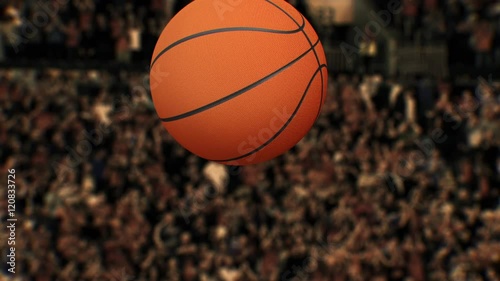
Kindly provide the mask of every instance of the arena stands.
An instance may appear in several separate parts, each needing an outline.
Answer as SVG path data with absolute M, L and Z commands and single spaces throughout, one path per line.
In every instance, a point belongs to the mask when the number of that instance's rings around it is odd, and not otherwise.
M 7 272 L 3 254 L 0 280 L 31 281 L 99 281 L 103 280 L 154 281 L 263 281 L 272 280 L 351 281 L 387 281 L 500 280 L 500 87 L 494 75 L 436 75 L 430 72 L 419 75 L 390 75 L 355 63 L 351 72 L 331 74 L 327 98 L 322 113 L 310 133 L 288 153 L 264 164 L 242 168 L 222 166 L 199 159 L 177 145 L 160 124 L 150 100 L 147 67 L 150 53 L 163 24 L 185 3 L 156 1 L 52 0 L 59 7 L 48 24 L 27 35 L 22 26 L 37 20 L 37 1 L 7 1 L 1 18 L 5 60 L 0 72 L 0 160 L 2 178 L 10 167 L 17 170 L 16 206 L 18 219 L 16 248 L 17 272 L 14 278 Z M 412 47 L 415 41 L 431 43 L 445 32 L 450 71 L 463 48 L 450 48 L 455 42 L 490 36 L 466 22 L 473 12 L 495 26 L 489 15 L 499 4 L 494 1 L 412 1 L 405 5 L 404 17 L 393 23 L 398 44 Z M 477 47 L 470 58 L 460 63 L 465 70 L 491 62 L 499 45 L 495 38 L 489 48 Z M 6 221 L 7 199 L 0 196 L 0 220 Z M 0 241 L 6 241 L 6 231 L 0 231 Z M 0 249 L 4 254 L 6 245 L 2 242 Z

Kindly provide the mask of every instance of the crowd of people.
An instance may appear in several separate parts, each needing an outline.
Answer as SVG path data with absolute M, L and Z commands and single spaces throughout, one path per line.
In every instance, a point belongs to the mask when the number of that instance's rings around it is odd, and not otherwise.
M 29 58 L 58 59 L 130 62 L 147 62 L 163 28 L 174 15 L 190 2 L 190 0 L 117 0 L 113 1 L 97 0 L 58 0 L 30 1 L 8 0 L 0 4 L 0 48 L 4 58 Z M 393 3 L 389 20 L 384 25 L 390 34 L 394 34 L 400 44 L 424 45 L 433 44 L 444 44 L 448 46 L 450 65 L 460 64 L 481 67 L 491 67 L 500 62 L 500 2 L 496 0 L 470 0 L 466 1 L 446 0 L 411 0 L 389 1 L 379 0 L 365 3 L 374 13 L 387 11 L 389 3 Z M 347 26 L 334 26 L 333 33 L 325 31 L 332 27 L 319 24 L 312 14 L 328 15 L 332 14 L 312 11 L 310 0 L 290 0 L 289 2 L 305 15 L 316 28 L 319 34 L 330 34 L 331 40 L 323 38 L 325 43 L 351 42 L 353 26 L 347 27 L 350 32 L 345 32 Z M 364 18 L 355 18 L 356 22 L 373 20 L 368 12 Z M 382 41 L 386 39 L 379 35 L 375 40 Z
M 26 1 L 8 0 L 0 6 L 0 32 L 3 36 L 3 46 L 6 50 L 6 56 L 11 58 L 26 59 L 70 60 L 75 61 L 87 60 L 103 61 L 117 61 L 123 63 L 139 62 L 148 61 L 161 31 L 172 16 L 190 2 L 190 0 L 165 1 L 161 0 L 131 1 L 119 0 L 114 1 L 78 0 Z
M 286 154 L 258 166 L 228 167 L 196 157 L 178 145 L 158 120 L 148 91 L 148 73 L 119 70 L 65 70 L 54 68 L 34 69 L 0 69 L 0 173 L 5 178 L 7 169 L 16 169 L 16 275 L 10 272 L 3 253 L 0 280 L 31 281 L 174 280 L 199 281 L 385 281 L 500 280 L 500 86 L 486 77 L 466 84 L 424 76 L 409 80 L 375 74 L 332 74 L 323 111 L 307 136 Z M 0 3 L 0 57 L 20 60 L 111 61 L 147 64 L 159 34 L 171 17 L 191 1 L 183 0 L 78 0 L 22 1 L 10 0 Z M 402 11 L 388 26 L 398 32 L 399 44 L 449 44 L 450 61 L 486 67 L 500 62 L 498 1 L 402 0 Z M 0 220 L 7 221 L 7 196 L 0 197 Z M 305 1 L 289 1 L 307 16 Z M 376 9 L 383 10 L 388 1 L 373 1 Z M 8 231 L 0 231 L 0 240 L 7 241 Z M 6 253 L 8 244 L 1 243 L 0 252 Z
M 450 81 L 437 81 L 425 76 L 403 83 L 398 79 L 376 75 L 331 77 L 326 102 L 314 127 L 298 145 L 284 155 L 262 164 L 242 167 L 228 167 L 198 158 L 179 146 L 166 131 L 157 117 L 148 94 L 146 73 L 46 69 L 0 70 L 0 161 L 2 178 L 8 169 L 16 169 L 16 275 L 9 273 L 2 253 L 2 279 L 20 281 L 180 280 L 191 281 L 274 281 L 293 280 L 332 281 L 396 280 L 429 281 L 500 280 L 500 106 L 499 85 L 484 79 L 465 87 Z M 0 197 L 0 220 L 6 221 L 7 196 Z M 0 240 L 6 241 L 7 231 L 0 231 Z M 1 243 L 1 252 L 5 254 L 6 244 Z
M 401 36 L 399 40 L 408 44 L 428 44 L 443 43 L 447 45 L 450 55 L 449 61 L 451 65 L 462 64 L 478 67 L 491 67 L 500 63 L 500 1 L 494 0 L 473 0 L 461 1 L 449 0 L 445 1 L 435 0 L 403 0 L 402 9 L 393 22 L 393 26 L 400 31 Z

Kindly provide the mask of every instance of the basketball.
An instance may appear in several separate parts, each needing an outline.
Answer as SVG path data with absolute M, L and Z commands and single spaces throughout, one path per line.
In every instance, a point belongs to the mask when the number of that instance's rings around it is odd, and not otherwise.
M 204 159 L 230 165 L 246 165 L 260 163 L 274 158 L 286 152 L 300 141 L 308 132 L 319 115 L 325 99 L 328 76 L 324 51 L 318 36 L 312 26 L 293 6 L 282 0 L 196 0 L 189 4 L 171 19 L 160 35 L 153 53 L 150 72 L 150 88 L 156 112 L 168 133 L 184 148 Z

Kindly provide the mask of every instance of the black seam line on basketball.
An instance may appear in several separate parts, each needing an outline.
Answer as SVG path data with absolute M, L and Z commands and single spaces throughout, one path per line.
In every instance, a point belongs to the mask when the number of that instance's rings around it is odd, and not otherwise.
M 320 114 L 323 102 L 324 88 L 324 83 L 323 72 L 322 70 L 320 74 L 321 76 L 321 94 L 319 106 L 318 111 L 316 116 L 316 120 L 317 120 Z
M 314 49 L 314 47 L 319 43 L 319 39 L 313 47 L 309 49 L 299 56 L 282 67 L 268 75 L 245 87 L 231 94 L 217 100 L 208 104 L 182 114 L 170 117 L 164 118 L 160 118 L 161 121 L 166 122 L 170 122 L 185 118 L 202 112 L 219 105 L 236 97 L 252 89 L 265 82 L 286 69 L 296 63 Z
M 281 11 L 286 15 L 297 25 L 299 25 L 297 21 L 288 13 L 283 9 L 270 0 L 265 0 L 269 3 Z M 321 105 L 323 98 L 323 93 L 324 95 L 323 89 L 324 79 L 322 71 L 321 72 L 321 96 L 320 105 L 319 109 L 321 110 Z M 312 43 L 310 39 L 305 32 L 303 28 L 301 31 L 312 48 Z M 319 67 L 320 63 L 319 57 L 315 49 L 313 51 Z M 316 118 L 317 119 L 320 113 L 320 110 L 318 110 L 318 112 Z M 303 16 L 301 15 L 302 20 L 305 21 Z
M 323 86 L 324 81 L 323 77 L 323 73 L 321 70 L 321 94 L 320 101 L 317 114 L 315 120 L 317 120 L 321 112 L 321 110 L 323 102 L 323 98 L 324 90 L 323 92 L 324 84 Z
M 269 0 L 265 0 L 269 3 L 281 11 L 287 16 L 298 26 L 300 26 L 298 22 L 288 13 L 280 7 L 273 2 Z M 301 31 L 305 37 L 308 42 L 310 46 L 312 46 L 312 42 L 305 32 L 303 28 Z M 314 53 L 319 67 L 320 63 L 319 57 L 316 51 L 317 50 L 313 50 Z M 301 16 L 303 19 L 304 20 L 303 16 L 301 14 Z M 318 39 L 319 41 L 319 38 Z
M 318 110 L 317 117 L 316 115 L 316 120 L 317 120 L 320 114 L 323 102 L 323 95 L 325 94 L 324 91 L 324 81 L 323 72 L 322 70 L 320 74 L 321 80 L 321 93 L 320 104 Z
M 322 71 L 322 68 L 327 68 L 326 64 L 321 64 L 314 73 L 309 82 L 298 104 L 288 120 L 280 129 L 279 131 L 274 134 L 271 138 L 261 145 L 250 152 L 240 156 L 228 159 L 216 160 L 206 159 L 210 161 L 221 162 L 225 162 L 239 160 L 243 158 L 247 157 L 261 150 L 273 141 L 284 131 L 294 118 L 301 106 L 303 102 L 309 91 L 309 89 L 318 73 Z
M 231 32 L 237 31 L 256 32 L 270 33 L 281 34 L 292 34 L 297 33 L 302 31 L 305 26 L 305 20 L 303 17 L 303 23 L 300 25 L 298 25 L 298 29 L 292 30 L 278 30 L 262 28 L 246 27 L 235 27 L 215 29 L 201 32 L 185 37 L 174 42 L 162 50 L 156 57 L 152 62 L 150 67 L 152 68 L 156 61 L 165 53 L 174 47 L 191 40 L 197 38 L 218 33 Z

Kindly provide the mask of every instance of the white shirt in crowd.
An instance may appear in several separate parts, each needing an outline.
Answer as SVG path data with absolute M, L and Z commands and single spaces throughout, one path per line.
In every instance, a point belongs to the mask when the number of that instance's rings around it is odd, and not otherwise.
M 140 51 L 142 47 L 141 36 L 142 31 L 141 30 L 139 27 L 133 27 L 129 29 L 130 48 L 131 51 Z

